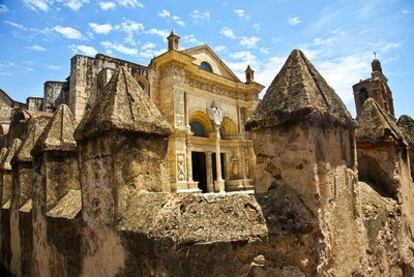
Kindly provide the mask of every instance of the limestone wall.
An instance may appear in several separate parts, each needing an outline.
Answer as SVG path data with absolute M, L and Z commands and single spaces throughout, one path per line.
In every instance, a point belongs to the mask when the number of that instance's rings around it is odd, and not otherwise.
M 57 109 L 58 105 L 63 103 L 67 103 L 67 99 L 69 87 L 69 83 L 67 82 L 48 81 L 44 83 L 43 110 L 44 111 L 49 112 L 53 112 Z
M 26 106 L 29 111 L 42 111 L 43 109 L 44 99 L 39 97 L 28 97 L 26 100 Z

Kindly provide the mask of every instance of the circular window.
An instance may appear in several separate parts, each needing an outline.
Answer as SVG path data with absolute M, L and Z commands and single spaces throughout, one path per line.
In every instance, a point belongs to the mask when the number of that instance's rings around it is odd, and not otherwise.
M 204 61 L 200 64 L 200 68 L 204 70 L 209 72 L 213 72 L 212 68 L 210 64 Z

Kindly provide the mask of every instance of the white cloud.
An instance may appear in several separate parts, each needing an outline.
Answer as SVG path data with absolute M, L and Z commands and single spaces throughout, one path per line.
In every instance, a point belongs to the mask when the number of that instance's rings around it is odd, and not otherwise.
M 89 0 L 68 0 L 65 4 L 65 6 L 69 7 L 71 9 L 76 11 L 78 10 L 84 5 L 89 3 Z
M 10 11 L 6 5 L 0 4 L 0 13 L 6 12 Z
M 178 16 L 174 15 L 169 11 L 165 9 L 162 9 L 158 14 L 160 17 L 173 20 L 174 22 L 180 26 L 184 26 L 187 24 Z
M 122 22 L 120 26 L 118 27 L 123 31 L 128 33 L 132 32 L 145 30 L 144 29 L 144 25 L 141 23 L 135 21 L 129 20 L 125 20 L 127 21 Z
M 246 17 L 245 11 L 242 9 L 237 9 L 233 11 L 238 17 L 242 18 Z
M 28 7 L 33 10 L 40 10 L 46 12 L 48 12 L 50 8 L 60 4 L 69 8 L 75 11 L 78 11 L 81 7 L 90 2 L 90 0 L 23 0 L 23 3 Z M 55 8 L 58 10 L 59 8 L 60 7 Z
M 230 54 L 230 58 L 233 60 L 227 64 L 230 66 L 230 67 L 238 77 L 242 80 L 244 79 L 244 72 L 247 67 L 247 65 L 249 65 L 253 66 L 253 68 L 257 65 L 258 61 L 257 62 L 257 57 L 249 51 L 238 51 L 240 52 L 235 52 Z
M 388 43 L 381 43 L 375 47 L 376 50 L 377 48 L 380 52 L 385 53 L 393 49 L 400 48 L 402 44 L 400 43 L 386 42 Z
M 136 56 L 138 53 L 137 49 L 135 48 L 130 48 L 122 44 L 118 43 L 114 43 L 107 41 L 105 41 L 101 43 L 101 45 L 108 49 L 114 50 L 118 52 L 123 54 Z
M 46 64 L 45 67 L 46 69 L 51 70 L 56 70 L 60 69 L 60 66 L 56 65 Z
M 287 57 L 271 56 L 267 61 L 260 64 L 256 64 L 253 68 L 256 72 L 255 73 L 255 81 L 265 86 L 267 87 L 261 92 L 260 97 L 262 97 L 265 93 L 268 87 L 271 83 L 272 81 L 280 70 L 284 63 Z
M 191 16 L 193 20 L 195 22 L 209 21 L 210 19 L 210 12 L 208 11 L 193 10 L 190 14 L 190 18 Z
M 171 15 L 170 11 L 169 11 L 165 9 L 161 10 L 158 15 L 161 17 L 170 17 Z
M 240 40 L 240 45 L 247 48 L 252 48 L 256 47 L 257 44 L 260 40 L 260 38 L 253 36 L 249 37 L 241 37 Z
M 116 0 L 117 4 L 124 7 L 139 8 L 143 8 L 144 6 L 140 1 L 136 0 Z
M 266 54 L 270 54 L 270 52 L 268 48 L 261 47 L 259 50 L 261 53 Z
M 191 46 L 203 44 L 203 42 L 202 42 L 195 37 L 195 35 L 191 34 L 190 35 L 186 35 L 182 38 L 183 44 L 186 44 Z
M 165 49 L 160 50 L 156 50 L 154 49 L 155 45 L 151 43 L 147 43 L 149 44 L 145 44 L 142 48 L 141 46 L 141 50 L 138 54 L 139 57 L 143 58 L 147 58 L 147 59 L 155 57 L 165 52 Z
M 253 29 L 257 31 L 260 31 L 261 29 L 261 24 L 260 23 L 256 23 L 252 25 Z
M 144 6 L 141 1 L 135 0 L 115 0 L 111 1 L 102 1 L 98 3 L 101 9 L 104 10 L 109 10 L 114 9 L 118 6 L 124 7 L 127 8 L 144 8 Z
M 370 66 L 369 61 L 371 57 L 372 53 L 364 53 L 360 54 L 350 54 L 337 58 L 318 61 L 316 59 L 315 63 L 316 67 L 324 78 L 327 80 L 328 84 L 334 88 L 336 92 L 342 99 L 346 103 L 350 102 L 353 98 L 352 87 L 357 80 L 364 79 L 369 76 Z
M 216 52 L 221 52 L 225 50 L 226 50 L 226 46 L 222 45 L 221 45 L 214 47 L 213 51 L 214 50 Z
M 21 30 L 26 31 L 28 30 L 28 28 L 21 24 L 14 22 L 6 20 L 3 22 L 13 27 Z
M 29 47 L 27 47 L 27 49 L 38 52 L 43 52 L 47 51 L 47 49 L 39 45 L 35 44 Z
M 301 21 L 299 17 L 295 16 L 292 16 L 288 18 L 288 24 L 292 25 L 293 26 L 294 26 L 301 23 Z
M 155 44 L 151 42 L 148 42 L 144 44 L 141 48 L 141 49 L 146 50 L 155 48 L 156 46 Z
M 220 34 L 226 37 L 233 39 L 237 38 L 236 37 L 234 32 L 231 28 L 227 27 L 222 27 L 220 31 Z
M 40 10 L 46 12 L 48 11 L 49 7 L 49 1 L 47 0 L 23 0 L 23 3 L 28 7 L 33 10 Z
M 64 37 L 68 39 L 82 39 L 84 38 L 80 31 L 79 31 L 76 29 L 71 27 L 67 27 L 58 25 L 53 28 L 54 31 L 58 33 Z
M 110 10 L 115 8 L 116 6 L 117 5 L 113 2 L 100 2 L 99 5 L 102 10 Z
M 169 31 L 164 29 L 160 29 L 152 28 L 148 30 L 144 33 L 155 35 L 157 35 L 164 39 L 169 35 Z
M 127 37 L 125 38 L 125 42 L 130 44 L 132 45 L 136 45 L 134 38 L 134 34 L 136 33 L 144 30 L 144 25 L 141 23 L 134 21 L 130 20 L 126 20 L 119 25 L 120 26 L 115 26 L 116 29 L 119 29 L 127 34 Z
M 95 33 L 100 34 L 106 34 L 110 33 L 113 29 L 113 26 L 110 24 L 105 24 L 89 23 L 89 25 L 93 30 Z
M 97 54 L 97 50 L 94 47 L 85 45 L 71 45 L 70 47 L 75 54 L 82 54 L 88 56 L 94 56 Z
M 331 37 L 327 38 L 315 38 L 313 41 L 313 42 L 315 45 L 324 46 L 332 46 L 335 41 L 335 38 Z

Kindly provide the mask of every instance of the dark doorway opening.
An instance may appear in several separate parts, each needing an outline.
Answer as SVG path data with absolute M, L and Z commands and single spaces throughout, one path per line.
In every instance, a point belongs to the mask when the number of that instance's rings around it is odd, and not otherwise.
M 212 153 L 212 166 L 213 176 L 213 180 L 214 182 L 217 178 L 216 163 L 216 153 Z M 225 172 L 226 172 L 225 167 L 225 153 L 222 153 L 220 154 L 221 158 L 221 165 L 222 175 L 223 179 L 226 179 Z
M 206 154 L 203 152 L 192 152 L 192 168 L 193 180 L 197 182 L 198 182 L 198 188 L 203 192 L 207 192 L 207 177 L 206 158 Z

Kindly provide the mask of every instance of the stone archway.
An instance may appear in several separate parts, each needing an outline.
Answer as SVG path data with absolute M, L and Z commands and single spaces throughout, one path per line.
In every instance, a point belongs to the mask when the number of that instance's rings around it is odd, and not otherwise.
M 238 131 L 237 126 L 232 119 L 226 116 L 223 119 L 223 121 L 221 127 L 221 137 L 224 139 L 228 139 L 234 137 L 238 135 Z
M 189 124 L 191 125 L 192 122 L 198 122 L 203 127 L 205 134 L 206 132 L 206 137 L 209 137 L 209 134 L 214 131 L 214 129 L 210 119 L 209 118 L 207 114 L 201 111 L 196 111 L 191 114 L 189 118 Z

